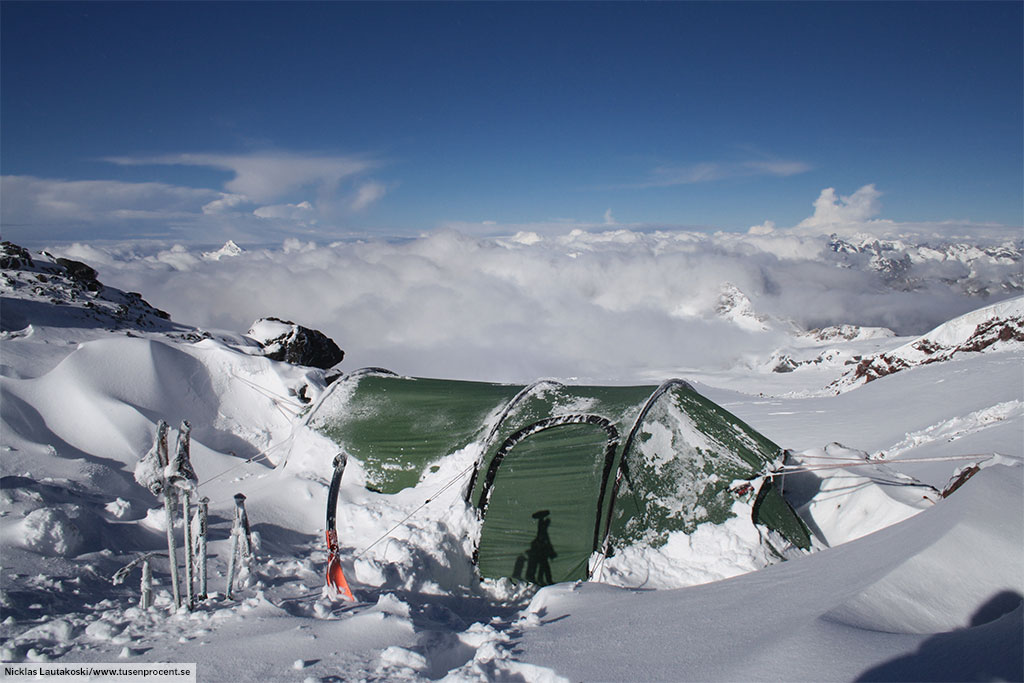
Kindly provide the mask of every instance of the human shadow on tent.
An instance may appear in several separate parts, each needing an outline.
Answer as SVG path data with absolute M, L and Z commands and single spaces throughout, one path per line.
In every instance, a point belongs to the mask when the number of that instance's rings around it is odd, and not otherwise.
M 551 542 L 548 530 L 551 524 L 550 510 L 541 510 L 533 513 L 532 518 L 537 520 L 537 532 L 528 549 L 519 555 L 516 559 L 512 574 L 512 578 L 529 582 L 544 586 L 554 583 L 551 569 L 550 560 L 558 556 Z M 524 564 L 526 571 L 525 577 L 522 575 Z

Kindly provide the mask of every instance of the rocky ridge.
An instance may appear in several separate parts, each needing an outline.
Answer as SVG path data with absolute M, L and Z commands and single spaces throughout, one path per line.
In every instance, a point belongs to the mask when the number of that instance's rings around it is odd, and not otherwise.
M 950 321 L 894 350 L 864 357 L 857 362 L 855 367 L 826 387 L 839 393 L 860 385 L 912 367 L 950 360 L 960 354 L 1003 351 L 1024 348 L 1024 297 L 1018 297 L 995 305 L 982 308 Z
M 116 331 L 132 336 L 158 334 L 177 341 L 193 342 L 214 337 L 207 331 L 172 321 L 169 314 L 151 305 L 137 292 L 127 292 L 101 284 L 96 269 L 82 262 L 55 256 L 45 251 L 34 254 L 12 242 L 1 242 L 0 247 L 0 298 L 2 302 L 0 333 L 4 338 L 31 335 L 33 325 Z M 334 341 L 319 331 L 272 317 L 258 320 L 244 337 L 225 333 L 218 336 L 219 340 L 251 355 L 255 349 L 270 359 L 307 367 L 329 369 L 341 362 L 345 354 Z M 217 253 L 223 256 L 233 255 L 230 242 Z
M 99 327 L 115 330 L 134 330 L 184 333 L 187 329 L 172 322 L 168 314 L 145 301 L 138 292 L 126 292 L 105 286 L 99 281 L 96 270 L 83 263 L 42 252 L 34 256 L 27 250 L 10 242 L 2 242 L 0 248 L 0 295 L 3 299 L 3 314 L 0 320 L 0 330 L 10 333 L 25 328 L 33 318 L 29 313 L 41 304 L 64 307 L 68 314 L 74 314 L 82 319 L 79 324 L 84 327 Z

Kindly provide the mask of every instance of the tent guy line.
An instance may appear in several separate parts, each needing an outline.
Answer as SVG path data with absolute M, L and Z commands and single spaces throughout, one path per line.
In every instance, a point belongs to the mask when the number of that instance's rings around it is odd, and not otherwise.
M 475 464 L 467 467 L 452 478 L 443 486 L 434 493 L 402 519 L 383 534 L 353 556 L 353 559 L 358 559 L 375 546 L 381 541 L 387 538 L 397 529 L 414 516 L 440 495 L 469 473 L 475 470 Z
M 809 472 L 821 470 L 849 468 L 882 464 L 937 462 L 967 460 L 986 460 L 999 456 L 998 452 L 988 454 L 971 454 L 925 458 L 919 458 L 901 459 L 893 461 L 874 460 L 856 461 L 847 460 L 831 464 L 815 464 L 807 466 L 801 465 L 783 465 L 781 469 L 777 470 L 771 474 L 787 474 L 799 472 Z M 808 456 L 802 456 L 810 458 L 815 456 Z

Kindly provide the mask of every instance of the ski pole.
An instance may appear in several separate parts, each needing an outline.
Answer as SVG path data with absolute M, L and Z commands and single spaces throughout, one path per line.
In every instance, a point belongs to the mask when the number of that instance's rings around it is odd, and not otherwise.
M 197 508 L 198 531 L 197 535 L 199 580 L 198 599 L 205 600 L 207 596 L 207 544 L 208 522 L 208 510 L 209 498 L 204 497 L 199 500 Z

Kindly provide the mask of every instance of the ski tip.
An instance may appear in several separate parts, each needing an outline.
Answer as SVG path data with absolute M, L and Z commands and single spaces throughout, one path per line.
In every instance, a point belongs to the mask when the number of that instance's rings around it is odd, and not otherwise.
M 341 567 L 340 563 L 337 559 L 332 557 L 329 561 L 327 569 L 327 577 L 326 582 L 328 587 L 332 589 L 334 594 L 351 602 L 356 601 L 349 587 Z

